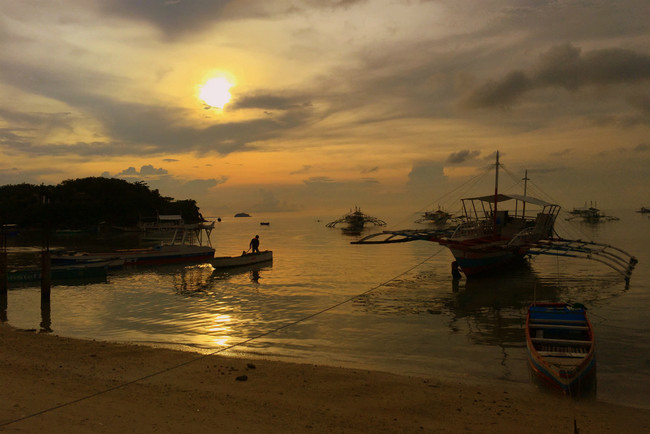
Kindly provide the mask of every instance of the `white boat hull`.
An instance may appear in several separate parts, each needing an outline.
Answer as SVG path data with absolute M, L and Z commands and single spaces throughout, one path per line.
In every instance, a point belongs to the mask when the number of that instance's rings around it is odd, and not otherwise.
M 210 262 L 214 268 L 225 268 L 243 266 L 266 262 L 273 260 L 272 251 L 266 251 L 255 253 L 246 253 L 239 256 L 233 256 L 215 257 Z

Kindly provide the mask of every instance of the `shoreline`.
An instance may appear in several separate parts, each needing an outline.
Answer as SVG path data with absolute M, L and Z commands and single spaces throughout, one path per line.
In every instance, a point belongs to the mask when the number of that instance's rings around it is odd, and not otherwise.
M 135 345 L 73 339 L 21 330 L 2 323 L 0 327 L 0 378 L 5 405 L 0 407 L 0 430 L 32 432 L 52 429 L 97 432 L 136 431 L 186 432 L 203 429 L 231 432 L 505 432 L 571 432 L 575 426 L 582 432 L 650 432 L 650 410 L 595 401 L 579 400 L 543 392 L 530 385 L 495 383 L 472 385 L 365 370 L 263 360 L 248 360 Z

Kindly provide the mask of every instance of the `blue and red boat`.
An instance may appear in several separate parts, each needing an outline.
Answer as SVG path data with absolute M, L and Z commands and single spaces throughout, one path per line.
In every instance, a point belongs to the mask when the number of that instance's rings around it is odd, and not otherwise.
M 526 340 L 529 365 L 534 375 L 545 384 L 568 395 L 577 396 L 582 395 L 584 391 L 593 388 L 596 372 L 595 341 L 592 325 L 587 317 L 586 308 L 581 305 L 569 305 L 565 303 L 535 303 L 529 307 L 526 322 Z

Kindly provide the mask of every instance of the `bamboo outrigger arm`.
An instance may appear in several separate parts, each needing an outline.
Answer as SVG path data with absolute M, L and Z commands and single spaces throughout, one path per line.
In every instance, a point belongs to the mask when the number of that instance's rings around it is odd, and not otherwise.
M 530 254 L 541 254 L 557 256 L 570 257 L 593 260 L 608 266 L 624 276 L 626 282 L 629 282 L 632 273 L 638 261 L 635 257 L 619 248 L 606 244 L 591 242 L 587 241 L 562 239 L 555 239 L 541 240 L 527 252 Z

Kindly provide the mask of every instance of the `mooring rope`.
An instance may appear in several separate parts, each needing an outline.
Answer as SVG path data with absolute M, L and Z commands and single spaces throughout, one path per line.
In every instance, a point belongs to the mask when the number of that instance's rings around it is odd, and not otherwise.
M 5 422 L 0 423 L 0 428 L 9 425 L 66 407 L 106 394 L 112 391 L 126 387 L 136 383 L 174 370 L 234 348 L 251 342 L 278 332 L 306 321 L 324 313 L 337 308 L 358 298 L 368 294 L 409 273 L 427 262 L 439 254 L 445 248 L 440 248 L 438 251 L 408 269 L 389 279 L 367 290 L 321 310 L 262 333 L 239 342 L 189 360 L 154 372 L 86 396 L 57 405 L 19 418 Z

